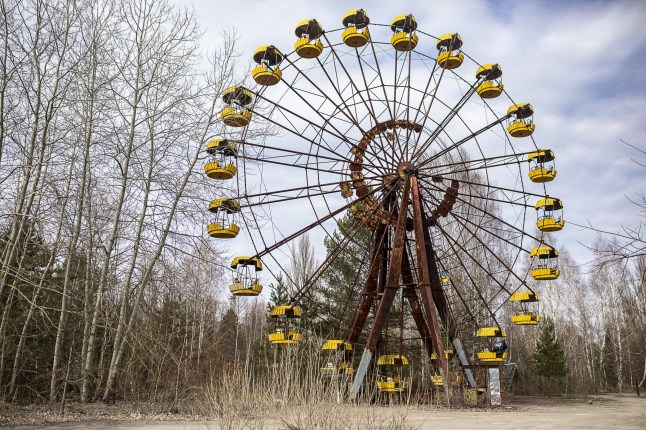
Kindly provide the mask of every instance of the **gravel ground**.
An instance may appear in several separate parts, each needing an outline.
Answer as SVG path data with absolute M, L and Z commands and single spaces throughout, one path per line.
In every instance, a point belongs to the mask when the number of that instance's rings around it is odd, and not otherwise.
M 217 420 L 202 416 L 183 414 L 155 413 L 152 406 L 129 404 L 104 405 L 100 404 L 84 405 L 70 404 L 64 417 L 58 411 L 44 407 L 9 408 L 0 404 L 0 425 L 23 430 L 54 428 L 74 430 L 87 429 L 202 430 L 234 429 L 267 430 L 326 429 L 344 428 L 353 429 L 487 429 L 646 429 L 646 397 L 606 395 L 581 399 L 550 399 L 538 397 L 512 397 L 503 407 L 495 409 L 449 409 L 419 407 L 411 408 L 332 405 L 324 410 L 306 405 L 287 414 L 269 410 L 263 418 L 246 418 L 234 420 Z

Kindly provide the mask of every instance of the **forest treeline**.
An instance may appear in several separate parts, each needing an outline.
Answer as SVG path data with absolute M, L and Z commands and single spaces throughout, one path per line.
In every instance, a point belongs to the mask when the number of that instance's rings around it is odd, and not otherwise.
M 177 402 L 194 397 L 232 367 L 245 369 L 246 374 L 269 374 L 279 352 L 267 343 L 267 304 L 262 299 L 232 300 L 227 293 L 229 252 L 221 242 L 209 240 L 204 232 L 205 210 L 212 195 L 202 172 L 204 142 L 220 133 L 218 99 L 223 90 L 235 82 L 235 37 L 228 33 L 205 59 L 200 47 L 200 31 L 192 14 L 162 0 L 80 0 L 76 1 L 0 0 L 0 392 L 6 402 L 58 401 L 66 397 L 86 402 L 115 399 Z M 635 253 L 623 254 L 624 241 L 601 237 L 594 246 L 595 262 L 579 268 L 561 248 L 562 278 L 536 290 L 543 297 L 542 314 L 552 319 L 566 352 L 568 393 L 587 393 L 643 385 L 646 377 L 646 257 Z M 304 347 L 319 348 L 321 337 L 341 328 L 343 317 L 337 304 L 349 301 L 336 287 L 353 275 L 347 260 L 337 263 L 310 294 L 306 308 L 318 316 L 303 323 Z M 536 393 L 541 382 L 532 372 L 538 329 L 510 327 L 510 359 L 519 365 L 513 389 L 520 393 Z M 304 280 L 314 264 L 314 253 L 305 241 L 295 249 L 290 280 Z M 288 292 L 277 287 L 271 301 L 278 305 Z M 332 252 L 334 242 L 310 245 Z

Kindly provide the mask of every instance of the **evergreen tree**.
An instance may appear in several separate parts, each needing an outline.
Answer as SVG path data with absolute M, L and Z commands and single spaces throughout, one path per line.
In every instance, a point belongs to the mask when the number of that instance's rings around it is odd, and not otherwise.
M 317 326 L 323 336 L 329 338 L 338 338 L 344 335 L 344 331 L 349 325 L 353 315 L 354 308 L 361 292 L 368 269 L 369 263 L 369 256 L 372 231 L 363 225 L 356 231 L 356 218 L 348 213 L 338 221 L 337 228 L 331 237 L 325 237 L 324 244 L 328 255 L 337 252 L 338 247 L 348 236 L 352 236 L 335 260 L 324 272 L 315 303 L 310 304 L 310 312 L 317 320 Z
M 219 341 L 219 354 L 223 363 L 230 363 L 239 358 L 239 347 L 238 342 L 239 336 L 239 330 L 238 317 L 232 305 L 224 314 L 220 322 L 217 336 Z
M 271 291 L 268 304 L 268 311 L 269 311 L 276 306 L 282 305 L 286 305 L 290 298 L 287 288 L 285 284 L 284 277 L 282 273 L 278 273 L 276 277 L 277 284 L 270 285 Z
M 542 327 L 534 357 L 535 374 L 540 377 L 543 382 L 543 389 L 544 393 L 550 396 L 561 394 L 564 389 L 565 378 L 568 372 L 564 350 L 562 345 L 557 338 L 553 321 L 547 317 Z

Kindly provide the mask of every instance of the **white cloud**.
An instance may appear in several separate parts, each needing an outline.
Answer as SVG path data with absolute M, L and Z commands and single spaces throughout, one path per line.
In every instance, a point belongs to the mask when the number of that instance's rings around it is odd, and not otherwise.
M 530 101 L 535 107 L 537 128 L 534 138 L 538 147 L 553 149 L 557 156 L 558 178 L 548 185 L 548 193 L 564 200 L 566 219 L 579 224 L 591 223 L 605 230 L 619 230 L 620 225 L 635 225 L 638 221 L 637 210 L 623 198 L 643 189 L 646 182 L 646 170 L 629 161 L 636 152 L 621 143 L 620 138 L 645 149 L 644 113 L 646 109 L 645 71 L 646 67 L 646 2 L 491 2 L 474 0 L 461 2 L 411 2 L 374 1 L 354 6 L 366 8 L 373 22 L 388 23 L 394 15 L 411 12 L 416 16 L 421 30 L 434 35 L 457 31 L 464 38 L 464 51 L 481 63 L 498 62 L 503 66 L 505 87 L 515 101 Z M 178 0 L 179 5 L 193 4 L 205 32 L 204 47 L 217 45 L 223 28 L 235 27 L 241 32 L 239 47 L 245 67 L 255 47 L 271 42 L 289 53 L 295 38 L 292 27 L 302 18 L 317 18 L 327 30 L 341 28 L 341 19 L 348 6 L 347 2 L 311 2 L 283 1 L 279 3 L 263 0 L 240 2 L 215 2 L 208 0 Z M 277 221 L 286 220 L 279 228 L 286 235 L 314 219 L 312 209 L 301 200 L 286 206 L 277 206 L 271 212 Z M 569 225 L 559 235 L 559 241 L 580 263 L 590 259 L 588 251 L 576 242 L 591 243 L 595 235 Z M 460 73 L 472 81 L 475 64 L 466 62 Z M 437 52 L 427 37 L 419 49 L 432 55 Z M 322 236 L 320 232 L 310 238 L 322 253 Z M 542 192 L 542 187 L 532 183 L 527 187 L 534 192 Z M 513 141 L 516 147 L 531 146 L 531 142 Z M 493 101 L 496 109 L 504 112 L 507 106 Z

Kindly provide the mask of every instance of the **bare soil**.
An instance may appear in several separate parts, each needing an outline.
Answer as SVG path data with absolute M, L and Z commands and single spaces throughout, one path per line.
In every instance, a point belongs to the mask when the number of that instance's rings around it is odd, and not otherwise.
M 293 412 L 280 414 L 276 411 L 267 411 L 264 417 L 225 419 L 211 419 L 204 417 L 175 414 L 156 414 L 131 405 L 112 406 L 100 405 L 70 405 L 65 416 L 46 408 L 9 408 L 0 406 L 0 426 L 21 429 L 112 429 L 185 430 L 254 429 L 279 430 L 343 428 L 355 429 L 490 429 L 646 429 L 646 397 L 637 397 L 633 395 L 602 395 L 579 399 L 548 398 L 538 397 L 511 397 L 503 407 L 492 409 L 446 409 L 442 408 L 365 406 L 331 405 L 321 411 L 322 406 L 294 408 Z

